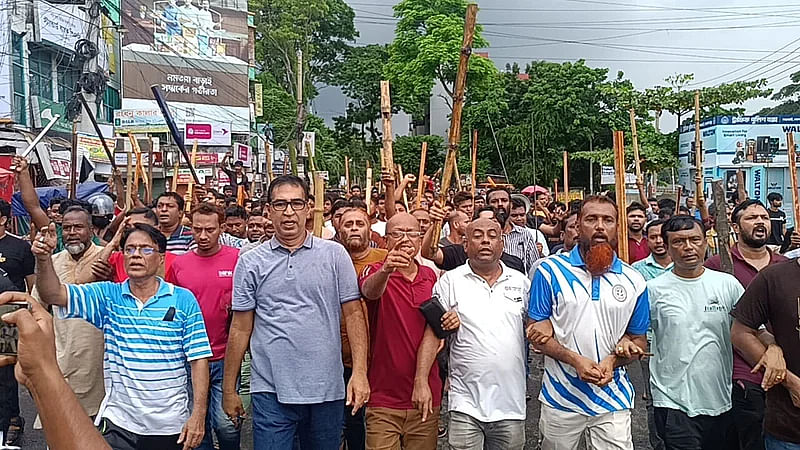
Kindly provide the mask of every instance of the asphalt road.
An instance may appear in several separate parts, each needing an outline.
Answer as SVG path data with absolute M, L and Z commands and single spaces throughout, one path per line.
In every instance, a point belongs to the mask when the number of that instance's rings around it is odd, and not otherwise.
M 542 372 L 542 356 L 534 355 L 531 359 L 528 391 L 532 398 L 528 403 L 528 417 L 526 425 L 526 444 L 525 449 L 536 450 L 538 446 L 538 422 L 540 405 L 537 400 Z M 632 431 L 635 450 L 650 450 L 647 425 L 646 410 L 642 399 L 643 387 L 642 374 L 638 363 L 634 363 L 629 368 L 629 374 L 634 385 L 636 393 L 636 397 L 632 420 Z M 46 446 L 42 430 L 33 430 L 32 426 L 36 413 L 35 406 L 29 394 L 21 387 L 20 394 L 20 407 L 26 422 L 26 429 L 20 445 L 23 450 L 45 450 Z M 242 446 L 242 450 L 253 450 L 252 443 L 252 427 L 249 420 L 244 424 Z M 447 449 L 446 440 L 440 440 L 439 449 Z

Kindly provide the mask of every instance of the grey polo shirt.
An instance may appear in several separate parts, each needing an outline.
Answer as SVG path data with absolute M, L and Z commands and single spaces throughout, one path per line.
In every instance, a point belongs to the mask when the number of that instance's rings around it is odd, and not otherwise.
M 241 256 L 234 273 L 233 311 L 255 311 L 254 327 L 250 342 L 252 358 L 251 375 L 251 393 L 274 392 L 281 403 L 296 404 L 310 404 L 344 399 L 345 395 L 340 334 L 341 304 L 360 298 L 355 269 L 347 252 L 341 244 L 316 238 L 309 233 L 303 245 L 291 253 L 274 238 Z

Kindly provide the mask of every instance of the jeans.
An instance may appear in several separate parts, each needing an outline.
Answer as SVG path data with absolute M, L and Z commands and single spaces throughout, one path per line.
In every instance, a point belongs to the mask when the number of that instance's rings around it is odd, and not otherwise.
M 765 438 L 765 446 L 766 450 L 800 450 L 800 444 L 792 443 L 778 440 L 766 433 Z
M 366 431 L 365 420 L 365 414 L 366 406 L 362 407 L 354 416 L 352 413 L 352 406 L 345 406 L 344 411 L 344 423 L 343 438 L 348 450 L 365 450 Z M 352 368 L 344 367 L 344 377 L 346 387 L 352 375 Z
M 732 420 L 732 415 L 729 411 L 718 416 L 701 415 L 692 417 L 682 411 L 668 408 L 655 407 L 655 418 L 658 434 L 663 440 L 666 450 L 717 450 L 726 448 L 726 436 Z
M 763 432 L 763 425 L 765 409 L 765 392 L 760 385 L 744 380 L 734 380 L 732 388 L 732 413 L 734 424 L 731 428 L 734 432 L 732 438 L 734 442 L 738 442 L 739 450 L 762 450 L 766 447 Z
M 344 399 L 314 404 L 285 404 L 278 401 L 276 394 L 272 393 L 259 392 L 251 394 L 253 411 L 253 448 L 258 449 L 283 450 L 293 450 L 296 437 L 299 441 L 300 448 L 314 450 L 338 450 L 340 446 L 343 421 Z
M 448 441 L 451 449 L 458 450 L 522 450 L 525 444 L 525 420 L 504 420 L 493 422 L 482 422 L 466 414 L 455 411 L 450 411 L 450 417 Z
M 205 433 L 202 443 L 196 448 L 199 450 L 214 450 L 212 434 L 216 435 L 219 445 L 219 450 L 240 450 L 240 430 L 236 428 L 234 424 L 223 411 L 222 404 L 223 391 L 222 389 L 224 370 L 224 360 L 214 361 L 209 363 L 209 383 L 208 408 L 206 416 Z

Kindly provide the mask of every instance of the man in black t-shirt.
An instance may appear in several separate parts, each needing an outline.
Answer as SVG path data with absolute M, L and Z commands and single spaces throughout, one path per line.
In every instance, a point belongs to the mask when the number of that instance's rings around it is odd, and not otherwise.
M 0 199 L 0 271 L 0 275 L 6 274 L 8 279 L 14 286 L 14 290 L 22 292 L 30 292 L 34 282 L 35 260 L 28 243 L 7 233 L 6 229 L 11 217 L 11 205 L 4 200 Z M 11 445 L 15 444 L 24 427 L 24 420 L 20 417 L 18 391 L 18 385 L 14 375 L 14 364 L 0 367 L 0 401 L 4 409 L 8 408 L 8 415 L 12 427 L 7 435 L 7 443 Z
M 780 209 L 782 205 L 782 195 L 776 192 L 771 192 L 767 198 L 769 205 L 768 213 L 770 218 L 771 226 L 771 232 L 766 245 L 783 245 L 784 237 L 786 230 L 786 214 Z

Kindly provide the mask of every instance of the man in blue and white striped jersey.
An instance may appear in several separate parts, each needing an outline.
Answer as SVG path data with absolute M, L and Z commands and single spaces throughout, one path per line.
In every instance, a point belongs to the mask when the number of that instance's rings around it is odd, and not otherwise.
M 636 270 L 619 260 L 613 250 L 616 246 L 617 206 L 606 197 L 592 196 L 585 200 L 578 215 L 578 245 L 569 252 L 545 259 L 537 268 L 532 281 L 528 314 L 531 321 L 527 331 L 536 348 L 545 354 L 545 372 L 539 399 L 541 403 L 540 428 L 543 437 L 542 450 L 575 450 L 585 432 L 588 449 L 633 449 L 630 411 L 633 407 L 634 391 L 624 366 L 631 361 L 631 352 L 641 355 L 646 347 L 645 335 L 649 324 L 649 304 L 645 281 Z M 536 329 L 544 329 L 553 337 L 540 342 L 536 337 Z
M 203 439 L 209 379 L 209 359 L 212 355 L 200 307 L 191 291 L 172 285 L 157 277 L 156 273 L 162 264 L 167 245 L 166 237 L 158 229 L 146 224 L 137 224 L 125 232 L 121 241 L 128 280 L 121 283 L 102 282 L 79 285 L 62 285 L 54 270 L 50 255 L 56 243 L 55 228 L 53 224 L 44 228 L 32 247 L 37 259 L 37 288 L 43 301 L 55 306 L 55 312 L 61 319 L 83 319 L 103 331 L 105 344 L 104 369 L 105 395 L 95 422 L 113 450 L 156 449 L 187 450 L 198 446 Z M 187 362 L 190 362 L 193 393 L 193 410 L 189 412 Z

